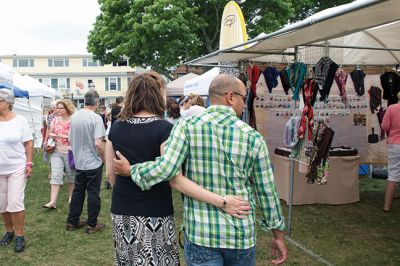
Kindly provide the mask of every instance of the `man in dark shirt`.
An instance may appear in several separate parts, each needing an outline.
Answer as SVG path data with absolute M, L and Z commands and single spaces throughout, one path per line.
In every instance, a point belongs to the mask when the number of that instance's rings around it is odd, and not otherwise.
M 112 108 L 111 113 L 111 128 L 113 124 L 116 120 L 117 120 L 118 116 L 121 111 L 124 98 L 121 96 L 120 96 L 116 98 L 116 106 Z

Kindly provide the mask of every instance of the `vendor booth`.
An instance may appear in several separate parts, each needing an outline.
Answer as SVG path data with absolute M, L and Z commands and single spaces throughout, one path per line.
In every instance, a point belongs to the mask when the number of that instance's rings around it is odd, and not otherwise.
M 217 64 L 221 67 L 225 64 L 236 63 L 241 73 L 240 77 L 248 86 L 248 101 L 244 116 L 245 121 L 262 133 L 266 140 L 272 159 L 276 184 L 280 195 L 289 205 L 289 235 L 291 231 L 291 205 L 296 204 L 343 204 L 358 201 L 358 167 L 360 163 L 382 164 L 387 162 L 386 139 L 379 126 L 379 120 L 386 107 L 394 102 L 393 95 L 400 90 L 399 74 L 396 65 L 400 63 L 400 39 L 396 37 L 400 31 L 400 1 L 359 0 L 348 4 L 328 9 L 315 14 L 304 20 L 287 26 L 273 33 L 265 34 L 247 42 L 217 51 L 189 62 L 188 65 Z M 353 156 L 329 155 L 331 146 L 357 153 Z M 290 148 L 292 154 L 288 157 L 273 153 L 282 146 Z M 239 49 L 246 45 L 251 46 L 246 49 Z

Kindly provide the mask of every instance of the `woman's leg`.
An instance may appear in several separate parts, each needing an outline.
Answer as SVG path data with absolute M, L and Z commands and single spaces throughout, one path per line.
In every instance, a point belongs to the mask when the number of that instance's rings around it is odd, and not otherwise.
M 23 236 L 24 234 L 24 225 L 25 215 L 25 211 L 20 211 L 18 212 L 11 212 L 10 214 L 12 222 L 13 228 L 14 226 L 14 231 L 16 236 Z
M 60 187 L 63 183 L 64 164 L 63 161 L 62 154 L 58 153 L 59 152 L 55 152 L 51 154 L 51 160 L 50 158 L 51 166 L 51 171 L 52 175 L 50 181 L 51 186 L 51 190 L 50 201 L 42 207 L 49 208 L 55 208 L 56 206 L 57 201 L 60 188 Z
M 395 195 L 396 187 L 398 182 L 400 182 L 400 145 L 396 144 L 389 144 L 388 147 L 388 176 L 386 188 L 385 193 L 385 200 L 383 208 L 384 211 L 389 211 L 392 204 L 393 199 Z
M 11 217 L 11 214 L 8 212 L 4 212 L 6 213 L 2 213 L 3 220 L 5 225 L 6 231 L 12 233 L 14 229 Z
M 390 211 L 390 209 L 394 196 L 396 188 L 397 182 L 393 181 L 387 181 L 387 183 L 385 193 L 385 200 L 383 208 L 384 211 Z
M 45 205 L 45 206 L 50 207 L 54 207 L 55 209 L 57 202 L 57 200 L 60 188 L 60 185 L 53 185 L 52 183 L 51 188 L 50 202 Z

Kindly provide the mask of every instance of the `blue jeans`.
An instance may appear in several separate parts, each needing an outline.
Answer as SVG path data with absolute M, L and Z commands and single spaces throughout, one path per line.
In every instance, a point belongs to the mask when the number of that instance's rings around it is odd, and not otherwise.
M 235 249 L 217 248 L 213 248 L 202 246 L 197 245 L 189 241 L 185 233 L 184 252 L 185 258 L 187 266 L 245 266 L 256 266 L 256 246 L 248 249 Z

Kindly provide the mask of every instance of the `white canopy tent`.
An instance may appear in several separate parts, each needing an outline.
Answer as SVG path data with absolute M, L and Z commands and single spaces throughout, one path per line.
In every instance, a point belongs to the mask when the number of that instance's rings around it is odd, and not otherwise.
M 217 76 L 220 72 L 220 68 L 216 67 L 215 67 L 197 77 L 185 82 L 184 89 L 184 95 L 188 95 L 191 93 L 197 94 L 203 96 L 208 95 L 208 92 L 210 84 L 213 78 Z
M 273 60 L 268 54 L 293 55 L 293 50 L 285 50 L 299 46 L 325 46 L 330 47 L 329 56 L 336 62 L 342 64 L 396 64 L 400 62 L 399 36 L 400 30 L 400 1 L 396 0 L 381 1 L 377 0 L 359 0 L 351 3 L 324 10 L 309 17 L 304 20 L 287 26 L 275 32 L 268 34 L 264 34 L 248 42 L 230 48 L 215 52 L 191 61 L 186 64 L 207 64 L 229 62 L 237 62 L 246 60 L 265 61 Z M 234 49 L 252 43 L 257 43 L 247 49 L 239 51 Z M 275 56 L 281 62 L 289 61 L 289 59 Z M 339 47 L 333 49 L 335 45 Z
M 184 87 L 185 83 L 186 82 L 195 78 L 199 76 L 199 75 L 193 73 L 189 73 L 177 79 L 172 81 L 167 84 L 167 96 L 182 96 L 183 94 Z
M 18 88 L 28 92 L 29 97 L 20 97 L 15 99 L 15 103 L 13 107 L 13 111 L 27 118 L 33 132 L 34 142 L 34 147 L 37 148 L 41 147 L 42 141 L 41 131 L 43 118 L 43 109 L 51 103 L 55 98 L 59 96 L 55 90 L 43 84 L 31 77 L 26 75 L 24 76 L 16 72 L 9 66 L 2 64 L 0 66 L 0 80 L 6 81 L 14 86 L 18 87 Z

